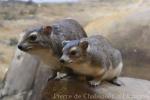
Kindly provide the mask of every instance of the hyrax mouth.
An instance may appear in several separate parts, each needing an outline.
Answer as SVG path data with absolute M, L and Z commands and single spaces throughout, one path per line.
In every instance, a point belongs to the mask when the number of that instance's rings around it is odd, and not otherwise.
M 20 45 L 18 45 L 18 49 L 20 49 L 22 51 L 26 51 L 26 52 L 32 49 L 32 47 L 27 47 Z
M 72 62 L 72 60 L 69 60 L 67 61 L 63 59 L 61 59 L 59 60 L 61 64 L 71 64 Z

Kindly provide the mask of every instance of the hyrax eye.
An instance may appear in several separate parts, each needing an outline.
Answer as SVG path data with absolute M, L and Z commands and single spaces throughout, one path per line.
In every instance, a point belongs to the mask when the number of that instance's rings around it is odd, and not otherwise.
M 32 41 L 34 41 L 38 38 L 37 37 L 36 35 L 32 35 L 28 38 Z
M 77 52 L 75 51 L 71 51 L 70 54 L 72 55 L 76 55 Z

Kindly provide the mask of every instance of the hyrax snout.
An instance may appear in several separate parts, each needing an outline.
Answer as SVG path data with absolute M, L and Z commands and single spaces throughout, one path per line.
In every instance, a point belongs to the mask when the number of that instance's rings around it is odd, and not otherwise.
M 74 72 L 75 73 L 93 77 L 93 80 L 90 80 L 89 83 L 90 85 L 95 86 L 100 84 L 102 80 L 103 81 L 106 80 L 111 82 L 117 85 L 120 85 L 119 81 L 117 81 L 117 79 L 119 76 L 122 70 L 123 65 L 122 61 L 122 57 L 120 51 L 112 47 L 108 40 L 103 37 L 99 35 L 95 36 L 92 36 L 87 38 L 83 38 L 80 40 L 75 40 L 63 42 L 64 46 L 62 52 L 63 50 L 63 55 L 61 56 L 60 61 L 64 63 L 63 64 L 67 65 L 67 67 L 71 68 Z

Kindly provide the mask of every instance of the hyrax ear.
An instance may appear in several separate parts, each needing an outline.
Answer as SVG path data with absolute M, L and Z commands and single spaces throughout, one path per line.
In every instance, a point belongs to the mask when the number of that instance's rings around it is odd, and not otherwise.
M 81 48 L 85 50 L 86 49 L 87 49 L 89 43 L 87 42 L 89 41 L 80 41 L 79 45 L 80 47 Z
M 69 41 L 64 40 L 62 43 L 63 47 L 71 41 L 67 40 Z
M 47 35 L 51 34 L 52 30 L 52 27 L 50 26 L 44 26 L 43 28 L 43 32 L 46 36 Z

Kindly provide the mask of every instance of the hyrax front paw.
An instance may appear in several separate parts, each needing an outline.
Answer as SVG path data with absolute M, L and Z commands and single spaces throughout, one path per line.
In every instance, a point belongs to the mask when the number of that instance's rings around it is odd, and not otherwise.
M 96 80 L 90 80 L 92 81 L 88 81 L 88 83 L 91 87 L 95 87 L 99 85 L 100 85 L 101 82 Z
M 51 72 L 53 73 L 49 76 L 47 81 L 49 81 L 55 79 L 56 75 L 57 77 L 57 72 Z
M 68 76 L 66 75 L 68 74 L 64 73 L 57 72 L 57 77 L 56 75 L 55 80 L 59 80 L 64 78 Z

